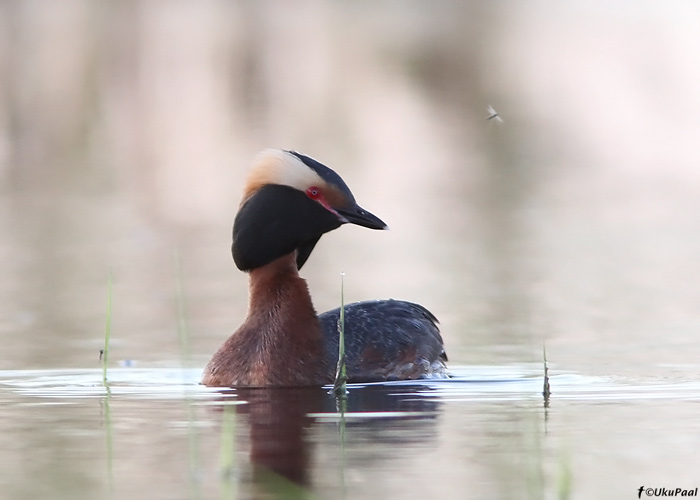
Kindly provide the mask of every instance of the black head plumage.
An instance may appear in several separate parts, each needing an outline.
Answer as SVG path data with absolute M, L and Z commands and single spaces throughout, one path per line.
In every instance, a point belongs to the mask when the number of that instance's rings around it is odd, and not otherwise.
M 293 151 L 270 150 L 261 154 L 253 170 L 245 192 L 245 198 L 234 220 L 232 252 L 235 263 L 240 270 L 247 271 L 263 266 L 278 258 L 296 251 L 297 268 L 301 269 L 321 236 L 345 223 L 351 223 L 374 229 L 383 229 L 387 226 L 375 216 L 358 206 L 352 193 L 341 177 L 334 171 L 312 158 Z M 325 193 L 325 197 L 312 199 L 306 190 L 312 186 Z

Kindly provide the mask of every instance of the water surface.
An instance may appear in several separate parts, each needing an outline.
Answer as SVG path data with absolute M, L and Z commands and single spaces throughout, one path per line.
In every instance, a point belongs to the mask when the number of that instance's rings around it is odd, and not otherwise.
M 368 498 L 372 497 L 419 498 L 432 494 L 451 498 L 557 498 L 561 493 L 575 497 L 605 486 L 612 497 L 659 478 L 658 459 L 673 459 L 676 474 L 692 479 L 693 465 L 681 466 L 697 449 L 695 412 L 700 401 L 700 382 L 660 380 L 643 384 L 571 373 L 554 375 L 549 379 L 553 392 L 548 403 L 542 397 L 542 373 L 538 366 L 458 366 L 452 380 L 351 385 L 345 408 L 327 392 L 329 388 L 217 390 L 198 385 L 200 370 L 119 368 L 110 370 L 108 388 L 103 387 L 101 370 L 20 370 L 0 372 L 2 449 L 15 459 L 0 475 L 0 489 L 10 498 L 291 498 Z M 618 479 L 621 474 L 631 476 L 623 485 Z M 660 424 L 672 418 L 674 425 Z

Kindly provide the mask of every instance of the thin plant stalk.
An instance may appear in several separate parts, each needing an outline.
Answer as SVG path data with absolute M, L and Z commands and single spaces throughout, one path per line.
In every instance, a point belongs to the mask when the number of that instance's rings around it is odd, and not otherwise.
M 337 368 L 333 391 L 336 396 L 344 398 L 347 394 L 347 381 L 346 364 L 345 341 L 345 325 L 344 302 L 344 273 L 341 273 L 341 297 L 340 316 L 338 324 L 339 340 L 339 351 Z
M 233 499 L 236 497 L 235 450 L 235 410 L 232 404 L 225 404 L 223 408 L 221 435 L 221 448 L 219 461 L 221 489 L 221 499 Z
M 557 492 L 559 500 L 566 500 L 570 499 L 572 495 L 573 479 L 569 457 L 560 458 L 560 467 L 557 488 Z
M 176 278 L 176 294 L 177 320 L 178 340 L 180 351 L 180 359 L 184 378 L 184 370 L 190 367 L 190 361 L 191 355 L 189 331 L 186 314 L 184 289 L 182 271 L 182 266 L 179 253 L 176 249 L 174 255 L 174 262 Z
M 344 273 L 341 273 L 341 295 L 340 315 L 338 324 L 339 342 L 339 347 L 338 362 L 333 391 L 336 398 L 336 408 L 340 416 L 339 426 L 340 434 L 341 460 L 340 473 L 341 475 L 340 480 L 342 487 L 342 499 L 346 498 L 345 481 L 345 470 L 346 466 L 345 459 L 346 428 L 345 415 L 347 408 L 347 378 L 346 363 L 345 340 L 345 322 L 344 299 Z
M 339 349 L 338 362 L 333 392 L 336 397 L 336 410 L 340 413 L 339 430 L 340 430 L 341 464 L 340 468 L 342 491 L 342 498 L 346 498 L 345 479 L 345 470 L 346 466 L 345 459 L 346 428 L 345 415 L 347 408 L 347 376 L 346 363 L 345 340 L 345 322 L 344 299 L 344 273 L 341 273 L 341 298 L 340 315 L 338 324 L 339 342 Z
M 113 492 L 113 442 L 113 431 L 110 405 L 111 393 L 111 389 L 107 384 L 106 389 L 107 393 L 102 402 L 104 421 L 106 448 L 107 470 L 107 483 L 110 494 Z
M 188 430 L 190 477 L 190 498 L 201 498 L 198 479 L 200 466 L 199 445 L 198 436 L 195 423 L 194 405 L 190 395 L 190 391 L 187 379 L 186 369 L 190 367 L 190 361 L 191 355 L 189 329 L 186 315 L 185 298 L 183 281 L 182 265 L 179 253 L 176 248 L 173 255 L 175 271 L 176 288 L 177 325 L 182 374 L 182 382 L 185 388 L 184 394 L 188 420 Z
M 102 402 L 104 417 L 107 463 L 107 474 L 108 488 L 111 495 L 113 490 L 113 447 L 112 424 L 110 405 L 111 391 L 107 378 L 107 369 L 109 353 L 109 346 L 111 334 L 112 310 L 113 280 L 111 268 L 108 272 L 106 314 L 105 325 L 104 346 L 100 353 L 100 358 L 102 362 L 102 383 L 106 390 L 106 395 Z
M 549 399 L 551 394 L 549 377 L 548 370 L 548 365 L 546 353 L 546 347 L 543 341 L 543 363 L 544 369 L 543 394 L 545 405 L 549 405 Z
M 111 332 L 112 301 L 112 281 L 113 281 L 111 268 L 108 272 L 107 295 L 106 317 L 104 341 L 104 347 L 102 351 L 102 381 L 104 386 L 108 388 L 107 369 L 109 354 L 109 347 Z
M 342 396 L 336 397 L 336 404 L 337 410 L 340 414 L 339 426 L 340 440 L 340 483 L 342 494 L 341 498 L 344 500 L 347 497 L 346 492 L 346 481 L 345 472 L 347 467 L 346 452 L 346 441 L 347 437 L 346 432 L 346 420 L 345 416 L 347 409 L 347 395 L 343 394 Z

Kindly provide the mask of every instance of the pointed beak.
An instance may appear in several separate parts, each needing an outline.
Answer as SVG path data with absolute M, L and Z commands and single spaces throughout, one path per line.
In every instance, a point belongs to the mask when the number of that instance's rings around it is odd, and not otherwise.
M 343 218 L 345 222 L 361 226 L 372 229 L 380 229 L 378 230 L 388 229 L 388 226 L 380 219 L 371 213 L 362 208 L 357 205 L 347 208 L 339 208 L 334 210 Z

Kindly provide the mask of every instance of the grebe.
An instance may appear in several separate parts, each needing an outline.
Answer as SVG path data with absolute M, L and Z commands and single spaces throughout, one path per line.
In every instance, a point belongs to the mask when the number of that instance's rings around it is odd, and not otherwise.
M 219 387 L 298 386 L 324 385 L 333 381 L 337 363 L 339 308 L 317 316 L 306 283 L 298 274 L 322 235 L 348 222 L 372 229 L 387 229 L 384 222 L 357 204 L 349 188 L 337 173 L 312 158 L 293 151 L 265 150 L 255 158 L 245 186 L 241 203 L 234 222 L 232 252 L 236 267 L 249 274 L 249 309 L 245 321 L 216 352 L 204 370 L 202 384 Z M 447 377 L 446 356 L 435 316 L 420 305 L 400 300 L 376 300 L 345 305 L 345 341 L 348 382 L 360 382 Z

